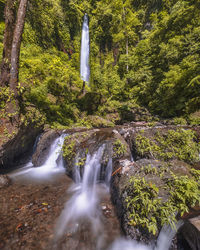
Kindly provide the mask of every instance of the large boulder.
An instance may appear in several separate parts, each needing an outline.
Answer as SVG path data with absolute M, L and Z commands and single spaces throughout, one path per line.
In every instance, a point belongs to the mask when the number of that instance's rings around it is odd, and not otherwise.
M 42 126 L 36 126 L 36 124 L 31 123 L 27 124 L 28 125 L 23 124 L 18 128 L 16 128 L 15 132 L 11 136 L 4 140 L 0 143 L 0 169 L 8 169 L 23 163 L 27 160 L 27 156 L 30 156 L 32 152 L 33 146 L 35 142 L 36 137 L 40 134 L 42 130 Z
M 74 176 L 74 167 L 76 166 L 80 167 L 81 172 L 84 165 L 88 153 L 91 155 L 95 153 L 100 147 L 103 147 L 103 155 L 101 160 L 102 170 L 102 178 L 103 178 L 106 167 L 110 158 L 112 158 L 114 163 L 119 159 L 126 159 L 126 158 L 130 160 L 131 156 L 131 153 L 127 143 L 123 138 L 118 132 L 117 130 L 110 128 L 104 129 L 95 129 L 88 131 L 75 133 L 71 135 L 66 137 L 63 147 L 63 153 L 64 159 L 66 163 L 67 168 L 67 172 L 70 176 Z
M 164 161 L 175 160 L 180 160 L 186 162 L 190 164 L 194 164 L 198 163 L 200 159 L 199 156 L 200 148 L 199 143 L 198 130 L 191 127 L 185 126 L 162 126 L 160 125 L 152 127 L 148 127 L 146 123 L 140 126 L 126 127 L 119 130 L 120 133 L 125 139 L 128 143 L 134 155 L 134 159 L 137 160 L 144 158 L 164 160 Z
M 193 203 L 198 203 L 199 198 L 199 193 L 198 184 L 194 181 L 196 180 L 192 173 L 193 173 L 190 165 L 182 161 L 176 160 L 172 160 L 167 162 L 155 159 L 140 159 L 139 161 L 133 162 L 126 160 L 121 160 L 115 168 L 120 170 L 113 175 L 111 183 L 111 194 L 113 202 L 116 206 L 119 219 L 121 223 L 122 229 L 127 236 L 138 241 L 140 241 L 146 244 L 156 244 L 156 239 L 161 229 L 162 225 L 169 223 L 170 220 L 178 220 L 181 216 L 182 207 L 186 205 L 188 210 L 192 209 Z M 175 242 L 174 242 L 171 249 L 176 249 Z M 192 198 L 191 192 L 195 192 Z M 177 216 L 175 217 L 176 212 Z

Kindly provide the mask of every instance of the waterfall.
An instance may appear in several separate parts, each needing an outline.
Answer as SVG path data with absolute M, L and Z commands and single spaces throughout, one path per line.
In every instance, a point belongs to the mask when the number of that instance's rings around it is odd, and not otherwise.
M 38 182 L 46 180 L 53 178 L 55 174 L 64 173 L 65 171 L 63 159 L 61 156 L 61 152 L 62 146 L 64 142 L 64 138 L 66 137 L 66 134 L 64 134 L 59 137 L 53 141 L 52 145 L 50 147 L 50 151 L 46 160 L 42 166 L 38 167 L 33 167 L 32 161 L 31 160 L 23 167 L 13 172 L 9 175 L 11 179 L 16 180 L 24 180 L 26 183 L 26 179 L 28 181 L 32 180 L 34 182 Z M 39 137 L 38 137 L 35 144 L 39 141 Z M 36 145 L 33 146 L 36 147 Z
M 89 54 L 90 50 L 89 43 L 89 31 L 88 20 L 88 16 L 89 15 L 85 14 L 82 29 L 81 49 L 80 69 L 80 73 L 81 79 L 85 82 L 89 82 L 90 73 L 89 60 Z
M 57 221 L 56 232 L 56 239 L 60 238 L 64 234 L 67 229 L 68 225 L 70 225 L 70 231 L 77 231 L 80 221 L 85 220 L 89 222 L 91 226 L 93 231 L 97 233 L 102 228 L 100 216 L 101 217 L 99 206 L 99 188 L 97 184 L 100 180 L 101 166 L 101 161 L 105 147 L 103 144 L 92 156 L 88 153 L 84 167 L 83 177 L 81 178 L 79 166 L 75 166 L 76 169 L 74 178 L 76 182 L 71 188 L 70 190 L 73 194 L 71 198 L 65 205 L 65 207 Z M 112 165 L 111 160 L 109 160 L 107 166 L 108 170 L 107 171 L 108 176 L 106 176 L 104 182 L 103 180 L 104 185 L 108 187 L 107 182 L 111 175 Z

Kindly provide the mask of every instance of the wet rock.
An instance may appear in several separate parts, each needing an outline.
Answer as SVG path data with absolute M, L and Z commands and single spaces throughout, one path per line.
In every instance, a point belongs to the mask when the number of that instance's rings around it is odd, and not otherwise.
M 67 167 L 67 172 L 70 176 L 74 176 L 74 166 L 80 167 L 80 172 L 82 172 L 86 159 L 88 153 L 92 155 L 95 152 L 104 144 L 103 155 L 101 160 L 102 172 L 101 170 L 102 178 L 105 175 L 106 167 L 111 157 L 115 163 L 119 159 L 125 158 L 131 159 L 131 153 L 129 148 L 127 144 L 123 138 L 118 132 L 118 131 L 111 128 L 106 129 L 96 129 L 80 133 L 75 133 L 70 136 L 66 137 L 65 142 L 63 148 L 63 154 Z
M 42 127 L 36 127 L 35 124 L 30 124 L 26 126 L 25 125 L 21 125 L 17 130 L 15 135 L 13 135 L 11 139 L 9 139 L 4 143 L 0 144 L 0 169 L 8 169 L 15 166 L 22 164 L 26 162 L 28 157 L 31 155 L 34 143 L 37 136 L 41 133 L 42 129 Z
M 7 186 L 11 183 L 11 181 L 7 175 L 0 175 L 0 189 Z
M 158 197 L 164 202 L 168 201 L 169 197 L 169 192 L 165 187 L 165 183 L 172 178 L 171 173 L 173 173 L 177 176 L 190 176 L 190 166 L 184 162 L 176 160 L 166 162 L 158 160 L 150 159 L 141 159 L 135 162 L 131 162 L 125 159 L 126 160 L 118 160 L 118 166 L 114 166 L 121 169 L 112 177 L 111 186 L 111 194 L 113 202 L 116 206 L 117 213 L 121 223 L 122 229 L 127 236 L 135 240 L 140 241 L 146 244 L 155 244 L 158 233 L 158 231 L 156 235 L 149 233 L 147 229 L 140 226 L 134 226 L 130 225 L 129 211 L 128 211 L 126 199 L 130 194 L 131 191 L 129 190 L 131 177 L 136 177 L 142 179 L 144 179 L 146 183 L 153 183 L 158 189 Z M 176 245 L 174 242 L 174 246 L 170 249 L 176 249 Z
M 200 216 L 193 218 L 186 221 L 185 223 L 179 231 L 178 236 L 178 250 L 184 249 L 191 250 L 199 250 L 200 248 Z
M 51 145 L 54 140 L 60 136 L 61 132 L 62 131 L 52 130 L 48 130 L 44 132 L 40 138 L 38 144 L 37 142 L 37 147 L 35 152 L 32 157 L 32 162 L 34 166 L 34 167 L 38 167 L 44 164 L 44 163 L 47 158 L 50 148 Z

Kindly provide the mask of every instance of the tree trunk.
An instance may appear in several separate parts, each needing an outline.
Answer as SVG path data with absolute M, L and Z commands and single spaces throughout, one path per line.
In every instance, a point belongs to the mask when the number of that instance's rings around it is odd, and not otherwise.
M 19 62 L 20 50 L 21 42 L 23 31 L 25 20 L 26 11 L 27 5 L 28 0 L 21 0 L 19 6 L 17 14 L 17 18 L 14 32 L 12 45 L 11 56 L 11 65 L 10 76 L 10 80 L 9 84 L 10 88 L 14 93 L 15 98 L 18 98 L 17 89 L 18 78 L 19 68 Z
M 0 87 L 8 86 L 10 91 L 9 97 L 6 102 L 6 106 L 4 110 L 7 119 L 4 121 L 8 120 L 13 124 L 18 124 L 19 120 L 19 112 L 20 106 L 18 92 L 17 87 L 18 83 L 19 63 L 19 59 L 21 42 L 24 25 L 25 21 L 25 17 L 27 5 L 28 0 L 20 0 L 16 16 L 16 5 L 18 2 L 18 0 L 7 0 L 5 10 L 5 22 L 4 43 L 3 58 L 1 66 Z
M 11 55 L 12 45 L 14 29 L 15 25 L 15 17 L 16 19 L 15 10 L 15 0 L 7 0 L 4 12 L 5 20 L 5 27 L 3 45 L 3 57 L 1 65 L 0 85 L 0 87 L 3 86 L 8 86 L 10 77 L 10 73 Z

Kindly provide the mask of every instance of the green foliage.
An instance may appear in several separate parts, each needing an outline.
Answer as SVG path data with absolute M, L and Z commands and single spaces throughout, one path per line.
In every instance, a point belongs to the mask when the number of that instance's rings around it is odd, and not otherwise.
M 200 125 L 200 111 L 198 111 L 192 114 L 188 117 L 188 123 L 192 125 Z
M 173 119 L 173 123 L 176 125 L 187 125 L 187 120 L 182 117 L 177 117 Z
M 25 85 L 25 91 L 24 95 L 27 106 L 30 102 L 43 113 L 46 115 L 48 123 L 58 122 L 64 125 L 70 125 L 78 119 L 79 115 L 79 111 L 75 102 L 77 94 L 78 94 L 81 87 L 81 82 L 78 74 L 73 67 L 69 63 L 67 55 L 54 49 L 43 51 L 40 47 L 36 46 L 28 46 L 30 47 L 23 48 L 21 52 L 21 60 L 20 64 L 21 68 L 19 78 L 20 82 L 29 83 Z
M 159 192 L 159 188 L 154 184 L 150 181 L 148 181 L 143 178 L 139 176 L 132 177 L 129 181 L 129 183 L 126 188 L 127 196 L 126 200 L 127 208 L 129 215 L 129 223 L 133 226 L 142 227 L 146 229 L 151 233 L 156 234 L 161 226 L 169 224 L 175 229 L 176 217 L 177 212 L 181 217 L 184 213 L 188 212 L 190 208 L 200 204 L 200 183 L 196 181 L 197 175 L 199 182 L 200 170 L 193 170 L 193 175 L 196 177 L 181 176 L 177 176 L 171 173 L 171 178 L 168 180 L 164 179 L 166 183 L 162 184 L 162 189 L 168 190 L 168 196 L 167 201 Z M 146 174 L 157 174 L 153 168 L 147 173 L 146 172 L 149 167 L 145 167 L 147 168 L 142 169 Z M 160 175 L 161 179 L 163 175 Z
M 148 155 L 154 158 L 162 159 L 167 160 L 176 158 L 188 162 L 195 162 L 199 160 L 200 145 L 196 140 L 195 132 L 191 130 L 179 129 L 175 130 L 168 130 L 167 133 L 161 133 L 157 132 L 155 136 L 151 137 L 146 137 L 143 130 L 139 132 L 136 137 L 136 146 L 139 154 L 143 155 Z
M 126 146 L 122 143 L 120 139 L 117 139 L 113 144 L 113 155 L 115 158 L 119 158 L 123 156 L 127 150 Z
M 112 105 L 116 104 L 116 112 L 110 112 L 109 118 L 114 122 L 120 120 L 121 111 L 117 108 L 120 102 L 132 102 L 145 106 L 153 112 L 165 117 L 178 117 L 198 111 L 200 103 L 199 93 L 200 89 L 199 65 L 200 57 L 199 49 L 200 45 L 199 32 L 200 34 L 199 6 L 198 1 L 176 0 L 172 1 L 164 0 L 149 1 L 123 0 L 112 1 L 98 0 L 69 1 L 59 0 L 30 0 L 27 11 L 20 61 L 20 84 L 26 88 L 21 95 L 25 105 L 33 105 L 47 118 L 47 122 L 69 126 L 79 121 L 82 112 L 88 115 L 98 115 L 106 117 L 106 109 L 110 109 Z M 90 87 L 86 87 L 88 92 L 94 93 L 99 96 L 98 103 L 93 103 L 93 99 L 85 101 L 79 100 L 82 84 L 79 74 L 81 32 L 84 13 L 89 13 L 90 39 L 90 54 L 91 76 Z M 3 44 L 3 35 L 4 23 L 0 19 L 0 61 L 2 56 Z M 4 1 L 0 2 L 0 13 L 3 13 Z M 191 124 L 197 124 L 199 120 L 191 120 Z M 184 120 L 175 120 L 179 125 Z M 88 106 L 93 108 L 90 112 Z
M 173 174 L 172 175 L 172 180 L 168 182 L 168 188 L 170 188 L 170 200 L 176 207 L 177 211 L 181 214 L 181 217 L 185 212 L 189 212 L 189 208 L 193 207 L 200 204 L 200 186 L 198 182 L 194 179 L 187 176 L 179 176 L 179 177 Z
M 68 159 L 69 161 L 73 159 L 72 158 L 75 156 L 74 147 L 75 149 L 75 144 L 76 144 L 74 140 L 72 140 L 70 139 L 72 138 L 66 138 L 62 148 L 63 153 L 63 157 Z M 71 141 L 70 142 L 69 144 L 69 140 L 71 140 Z
M 140 179 L 134 177 L 130 179 L 130 184 L 128 188 L 129 192 L 126 200 L 127 204 L 127 208 L 129 212 L 130 225 L 135 226 L 141 226 L 146 229 L 151 233 L 156 234 L 160 225 L 169 224 L 174 227 L 174 222 L 176 221 L 175 216 L 175 209 L 170 202 L 163 202 L 159 196 L 159 191 L 158 187 L 154 184 L 146 182 L 144 178 Z
M 80 127 L 94 128 L 112 127 L 115 125 L 113 123 L 98 116 L 87 116 L 81 119 L 79 119 L 79 120 L 75 125 L 75 126 Z

